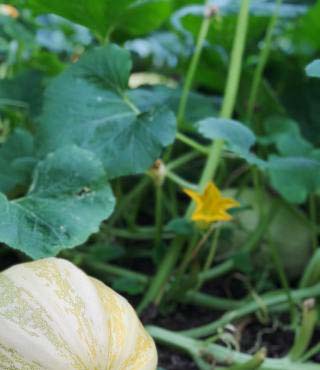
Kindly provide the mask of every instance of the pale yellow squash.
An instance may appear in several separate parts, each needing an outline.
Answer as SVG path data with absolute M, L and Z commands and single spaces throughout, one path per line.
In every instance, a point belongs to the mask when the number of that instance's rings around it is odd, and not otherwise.
M 0 370 L 7 370 L 152 370 L 156 369 L 157 355 L 154 343 L 142 326 L 133 309 L 125 299 L 97 280 L 91 278 L 74 265 L 64 259 L 50 258 L 13 266 L 0 274 Z

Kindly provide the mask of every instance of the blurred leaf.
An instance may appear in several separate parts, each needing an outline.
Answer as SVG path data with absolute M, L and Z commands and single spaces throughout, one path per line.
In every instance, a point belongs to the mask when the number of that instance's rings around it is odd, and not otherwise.
M 34 144 L 32 135 L 28 132 L 21 129 L 17 129 L 0 148 L 0 192 L 7 193 L 14 191 L 17 186 L 27 186 L 30 179 L 33 168 L 37 161 L 34 155 Z
M 315 251 L 307 266 L 302 276 L 299 284 L 299 288 L 304 288 L 312 286 L 320 282 L 320 249 L 319 249 Z
M 102 36 L 106 35 L 107 31 L 113 22 L 113 21 L 118 19 L 122 14 L 124 10 L 133 0 L 123 0 L 119 1 L 105 0 L 104 1 L 98 0 L 68 0 L 70 1 L 56 0 L 47 1 L 39 0 L 28 0 L 27 5 L 38 14 L 52 13 L 56 14 L 87 27 L 97 32 Z
M 41 106 L 42 94 L 43 90 L 42 81 L 43 77 L 41 73 L 31 70 L 22 73 L 11 79 L 6 79 L 0 80 L 0 110 L 4 107 L 11 107 L 15 109 L 19 108 L 32 115 L 35 116 L 39 113 Z
M 171 0 L 137 0 L 133 1 L 132 0 L 130 5 L 115 25 L 115 28 L 119 31 L 127 33 L 132 36 L 137 36 L 145 34 L 150 32 L 156 29 L 170 16 L 172 7 Z
M 285 109 L 283 112 L 276 112 L 276 114 L 286 115 L 292 118 L 299 123 L 303 135 L 311 142 L 318 145 L 320 142 L 320 130 L 318 130 L 319 125 L 320 107 L 319 103 L 320 99 L 320 84 L 318 79 L 306 77 L 305 69 L 306 59 L 310 62 L 310 57 L 295 55 L 277 55 L 277 63 L 272 65 L 269 76 L 272 80 L 272 84 L 276 94 L 282 102 Z
M 220 139 L 224 140 L 230 150 L 238 154 L 244 154 L 248 153 L 250 149 L 255 143 L 255 136 L 251 130 L 247 127 L 239 122 L 234 120 L 218 118 L 208 118 L 198 122 L 198 130 L 201 135 L 208 139 L 215 140 Z
M 43 50 L 38 50 L 40 51 L 35 52 L 30 60 L 30 64 L 31 68 L 44 73 L 45 74 L 49 76 L 53 76 L 58 74 L 62 72 L 65 67 L 66 66 L 62 63 L 57 55 Z
M 309 77 L 315 77 L 320 78 L 320 60 L 318 59 L 309 64 L 306 68 L 306 72 Z
M 233 259 L 235 265 L 235 269 L 247 274 L 252 272 L 253 270 L 253 264 L 252 257 L 249 252 L 244 251 L 242 252 L 237 253 L 233 256 L 232 257 L 232 261 Z
M 4 195 L 0 193 L 0 241 L 27 254 L 33 258 L 40 258 L 55 255 L 63 249 L 74 247 L 83 243 L 92 233 L 97 232 L 101 222 L 107 218 L 113 210 L 115 201 L 101 162 L 94 157 L 92 153 L 74 146 L 59 150 L 50 154 L 42 161 L 36 167 L 28 193 L 24 197 L 10 201 Z
M 272 185 L 288 202 L 295 203 L 302 203 L 306 201 L 308 195 L 316 191 L 320 186 L 320 160 L 306 157 L 280 157 L 272 155 L 269 159 L 268 164 L 268 171 Z
M 74 22 L 85 26 L 98 33 L 102 37 L 106 37 L 109 33 L 115 29 L 127 32 L 134 35 L 139 35 L 145 33 L 150 32 L 156 28 L 169 16 L 171 8 L 170 0 L 123 0 L 119 1 L 105 0 L 71 0 L 67 1 L 57 0 L 46 1 L 40 0 L 28 0 L 28 4 L 37 14 L 52 13 L 59 15 Z
M 288 201 L 292 203 L 300 203 L 304 202 L 309 194 L 316 191 L 320 186 L 320 157 L 312 144 L 302 137 L 298 124 L 293 120 L 283 117 L 273 117 L 265 122 L 265 128 L 266 136 L 258 139 L 261 144 L 275 144 L 278 152 L 282 157 L 274 155 L 270 155 L 265 167 L 269 175 L 272 186 Z
M 266 136 L 259 139 L 260 143 L 271 144 L 275 144 L 278 151 L 281 155 L 286 156 L 301 156 L 308 155 L 313 149 L 313 145 L 303 138 L 301 134 L 299 125 L 294 121 L 288 118 L 284 117 L 272 117 L 265 121 L 264 125 L 266 134 Z
M 145 285 L 140 282 L 136 280 L 124 277 L 120 277 L 122 278 L 116 278 L 113 282 L 112 284 L 112 288 L 117 291 L 127 293 L 131 295 L 135 295 L 140 294 L 145 290 Z
M 320 13 L 320 2 L 317 1 L 312 4 L 313 5 L 304 16 L 299 19 L 292 29 L 291 36 L 292 41 L 294 44 L 296 52 L 300 51 L 299 52 L 311 55 L 316 52 L 320 45 L 319 35 L 320 31 L 320 25 L 319 21 Z
M 285 115 L 285 110 L 279 98 L 277 93 L 273 87 L 267 79 L 262 79 L 259 88 L 256 99 L 254 110 L 254 119 L 252 125 L 255 129 L 256 134 L 260 133 L 261 122 L 262 123 L 272 115 Z M 240 84 L 236 106 L 236 110 L 240 117 L 246 117 L 247 113 L 248 105 L 248 100 L 252 85 L 253 77 L 252 66 L 248 66 L 243 72 Z
M 172 32 L 160 31 L 152 34 L 144 38 L 137 38 L 126 42 L 125 47 L 129 50 L 137 54 L 140 59 L 150 59 L 153 68 L 174 68 L 178 66 L 179 62 L 182 58 L 190 56 L 192 52 L 192 48 L 188 47 L 179 36 Z
M 90 254 L 90 256 L 100 261 L 108 262 L 119 258 L 123 256 L 124 256 L 125 252 L 124 248 L 121 246 L 116 244 L 112 244 L 96 243 L 92 245 L 89 246 L 91 247 L 85 251 Z
M 51 14 L 41 16 L 37 17 L 37 22 L 39 25 L 36 35 L 36 39 L 39 45 L 53 52 L 66 52 L 70 54 L 74 53 L 76 48 L 80 46 L 88 46 L 92 41 L 92 36 L 90 32 L 87 28 L 71 22 L 61 17 Z
M 97 48 L 87 53 L 77 62 L 52 81 L 46 92 L 43 113 L 40 118 L 40 124 L 38 134 L 38 141 L 41 146 L 41 152 L 46 153 L 62 146 L 74 144 L 94 152 L 102 161 L 107 171 L 109 177 L 114 177 L 145 172 L 160 155 L 163 148 L 173 142 L 176 132 L 176 121 L 172 112 L 164 106 L 159 107 L 159 101 L 154 108 L 149 106 L 147 110 L 135 105 L 134 101 L 130 100 L 128 85 L 131 62 L 128 51 L 111 44 L 105 47 Z
M 135 90 L 131 93 L 132 99 L 143 109 L 147 110 L 156 105 L 166 105 L 177 114 L 182 90 L 181 88 L 171 88 L 161 85 L 148 88 L 142 88 Z M 199 120 L 209 116 L 217 116 L 217 107 L 213 96 L 208 96 L 191 91 L 188 96 L 185 118 L 185 122 L 193 124 Z
M 171 220 L 165 227 L 165 231 L 172 232 L 176 234 L 176 235 L 189 236 L 193 234 L 194 232 L 194 223 L 189 220 L 185 218 L 178 218 Z

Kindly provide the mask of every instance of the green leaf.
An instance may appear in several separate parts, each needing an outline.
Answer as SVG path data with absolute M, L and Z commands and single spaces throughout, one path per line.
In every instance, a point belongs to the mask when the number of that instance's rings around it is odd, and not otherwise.
M 194 230 L 194 223 L 189 220 L 185 218 L 175 218 L 170 221 L 165 227 L 166 231 L 175 233 L 177 235 L 188 236 L 192 235 L 195 231 Z
M 37 14 L 48 13 L 53 13 L 59 15 L 72 21 L 87 27 L 105 37 L 109 31 L 116 29 L 136 35 L 150 32 L 156 28 L 170 15 L 171 5 L 170 0 L 122 0 L 118 1 L 108 0 L 70 0 L 66 1 L 58 0 L 52 0 L 48 1 L 40 0 L 29 0 L 28 4 Z
M 69 1 L 55 0 L 46 1 L 42 0 L 29 0 L 27 4 L 32 9 L 39 14 L 48 13 L 53 13 L 59 15 L 72 21 L 87 27 L 97 32 L 102 36 L 106 35 L 108 29 L 112 23 L 113 19 L 117 19 L 122 14 L 124 10 L 133 0 L 123 0 L 119 1 L 105 0 L 67 0 Z
M 135 295 L 140 294 L 145 290 L 145 284 L 142 284 L 141 282 L 134 279 L 129 278 L 125 277 L 121 277 L 115 279 L 112 284 L 112 288 L 117 291 L 127 293 L 131 295 Z
M 17 129 L 0 148 L 0 192 L 7 193 L 15 191 L 18 186 L 22 187 L 27 186 L 34 166 L 37 160 L 34 156 L 34 144 L 32 135 L 27 130 Z
M 124 256 L 125 254 L 125 249 L 121 246 L 117 244 L 107 244 L 98 242 L 92 245 L 91 244 L 89 248 L 88 249 L 86 245 L 86 253 L 90 254 L 91 258 L 100 261 L 105 261 L 105 262 L 114 260 Z
M 158 28 L 163 22 L 163 21 L 169 17 L 171 13 L 172 5 L 171 0 L 137 0 L 132 2 L 132 3 L 126 10 L 115 26 L 116 30 L 121 31 L 133 36 L 137 36 L 149 33 L 154 30 Z
M 302 203 L 306 201 L 307 196 L 311 193 L 316 191 L 320 186 L 320 161 L 315 158 L 301 157 L 286 157 L 270 156 L 267 167 L 272 186 L 289 202 L 294 203 Z
M 313 145 L 302 137 L 298 123 L 292 120 L 285 117 L 272 117 L 265 121 L 264 125 L 266 134 L 266 136 L 259 139 L 260 143 L 267 144 L 275 144 L 278 151 L 281 155 L 286 156 L 304 156 L 309 154 L 313 149 Z
M 99 224 L 110 215 L 114 207 L 115 201 L 109 185 L 101 162 L 95 158 L 92 153 L 74 146 L 72 147 L 64 148 L 48 155 L 43 161 L 39 162 L 35 170 L 32 182 L 28 192 L 24 197 L 10 201 L 4 195 L 0 193 L 0 241 L 27 254 L 33 258 L 40 258 L 55 255 L 63 249 L 73 247 L 83 243 L 93 233 L 98 231 Z
M 320 59 L 318 59 L 309 64 L 306 68 L 306 74 L 310 77 L 315 77 L 320 78 Z
M 198 131 L 206 138 L 214 140 L 221 139 L 225 141 L 229 149 L 234 152 L 238 154 L 244 154 L 249 152 L 250 148 L 254 145 L 255 141 L 255 136 L 251 130 L 247 127 L 239 122 L 234 120 L 217 118 L 208 118 L 203 120 L 198 123 Z
M 131 67 L 131 61 L 128 51 L 111 44 L 105 47 L 95 49 L 83 56 L 78 63 L 74 64 L 52 82 L 46 92 L 43 113 L 40 120 L 38 139 L 43 154 L 65 145 L 75 144 L 94 153 L 100 158 L 104 165 L 109 177 L 140 173 L 148 169 L 160 155 L 163 148 L 173 142 L 176 134 L 176 121 L 173 113 L 165 106 L 150 108 L 140 107 L 134 104 L 135 95 L 127 90 L 129 75 Z
M 132 97 L 136 103 L 144 109 L 148 109 L 155 105 L 167 105 L 171 110 L 177 114 L 180 100 L 182 92 L 182 88 L 172 88 L 161 85 L 157 85 L 150 88 L 139 88 L 132 93 Z M 212 96 L 207 96 L 193 91 L 189 93 L 187 103 L 185 117 L 185 122 L 190 123 L 191 129 L 193 123 L 210 116 L 216 116 L 218 112 L 213 103 L 214 97 Z
M 41 105 L 41 101 L 43 92 L 42 81 L 43 78 L 41 73 L 31 70 L 19 74 L 14 78 L 10 79 L 6 79 L 0 80 L 0 110 L 10 107 L 16 109 L 21 109 L 28 113 L 30 112 L 33 117 L 39 114 L 39 109 Z M 32 86 L 32 89 L 29 87 Z

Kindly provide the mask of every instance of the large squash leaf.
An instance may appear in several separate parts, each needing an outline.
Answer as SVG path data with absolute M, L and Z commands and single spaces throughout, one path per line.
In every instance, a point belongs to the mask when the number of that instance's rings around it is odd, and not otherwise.
M 127 91 L 131 64 L 129 52 L 114 45 L 108 45 L 107 47 L 97 48 L 86 54 L 80 61 L 69 68 L 53 81 L 46 92 L 43 115 L 41 116 L 38 137 L 42 153 L 49 152 L 59 147 L 71 144 L 75 144 L 93 152 L 100 158 L 104 165 L 109 177 L 140 173 L 146 170 L 161 153 L 162 148 L 172 143 L 176 133 L 176 121 L 173 113 L 164 106 L 157 106 L 153 108 L 135 105 L 134 96 Z M 137 101 L 141 102 L 137 95 Z
M 0 148 L 0 192 L 9 193 L 16 191 L 18 187 L 24 187 L 28 185 L 32 170 L 37 160 L 34 156 L 34 144 L 32 135 L 27 130 L 17 129 Z
M 280 155 L 270 155 L 267 161 L 264 160 L 251 151 L 252 148 L 255 143 L 255 136 L 249 128 L 237 121 L 217 118 L 208 118 L 198 122 L 198 132 L 206 138 L 214 140 L 221 139 L 225 142 L 227 149 L 247 161 L 250 165 L 254 165 L 267 174 L 274 189 L 278 191 L 289 203 L 301 203 L 305 202 L 308 195 L 319 190 L 320 186 L 320 156 L 310 143 L 301 136 L 298 125 L 294 121 L 280 117 L 276 117 L 267 121 L 265 129 L 267 135 L 259 138 L 260 143 L 267 145 L 274 143 Z
M 320 187 L 320 162 L 314 155 L 314 158 L 310 157 L 280 157 L 273 155 L 269 157 L 268 166 L 268 173 L 270 177 L 270 181 L 272 185 L 288 202 L 300 204 L 306 201 L 309 194 L 317 191 Z
M 247 154 L 255 143 L 256 138 L 253 132 L 247 127 L 243 124 L 237 121 L 229 119 L 217 118 L 207 118 L 197 123 L 199 133 L 206 138 L 213 140 L 222 139 L 228 146 L 230 150 L 237 154 Z
M 87 27 L 103 35 L 105 35 L 112 22 L 112 19 L 117 19 L 128 5 L 134 1 L 132 0 L 122 0 L 118 1 L 106 0 L 103 1 L 99 0 L 70 0 L 66 1 L 60 0 L 52 0 L 48 1 L 42 0 L 29 0 L 26 4 L 39 14 L 46 13 L 53 13 L 59 15 L 72 21 Z
M 86 241 L 91 234 L 98 231 L 99 224 L 111 214 L 115 201 L 101 162 L 91 153 L 73 146 L 64 148 L 50 154 L 42 161 L 38 163 L 34 173 L 32 182 L 28 192 L 24 197 L 14 200 L 8 200 L 5 195 L 0 193 L 0 241 L 27 254 L 33 258 L 40 258 L 55 255 L 62 249 L 76 246 Z
M 60 0 L 52 0 L 48 1 L 42 0 L 27 0 L 27 5 L 39 14 L 48 13 L 54 13 L 72 21 L 87 27 L 96 32 L 103 37 L 115 29 L 128 32 L 131 34 L 137 35 L 149 32 L 156 28 L 170 15 L 171 5 L 170 0 L 121 0 L 117 1 L 111 0 L 70 0 L 66 1 Z

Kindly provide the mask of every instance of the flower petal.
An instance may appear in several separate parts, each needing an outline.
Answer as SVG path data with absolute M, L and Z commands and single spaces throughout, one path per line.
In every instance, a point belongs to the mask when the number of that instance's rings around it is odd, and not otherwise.
M 203 202 L 201 195 L 197 192 L 190 189 L 183 189 L 183 192 L 186 194 L 198 204 L 202 204 Z

